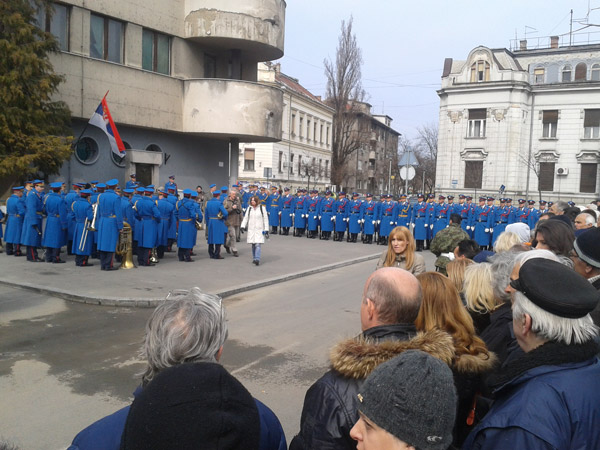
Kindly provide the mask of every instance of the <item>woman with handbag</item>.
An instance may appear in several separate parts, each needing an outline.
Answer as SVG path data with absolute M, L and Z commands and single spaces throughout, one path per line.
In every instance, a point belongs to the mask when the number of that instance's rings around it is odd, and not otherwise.
M 258 266 L 260 263 L 261 251 L 261 246 L 269 236 L 269 231 L 268 214 L 265 207 L 260 202 L 258 196 L 254 196 L 250 198 L 248 207 L 241 225 L 242 229 L 247 231 L 247 243 L 252 245 L 253 264 Z

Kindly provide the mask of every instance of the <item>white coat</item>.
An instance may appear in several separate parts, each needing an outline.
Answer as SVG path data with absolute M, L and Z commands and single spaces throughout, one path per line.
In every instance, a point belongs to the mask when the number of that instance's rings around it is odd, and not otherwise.
M 247 243 L 252 244 L 261 244 L 265 242 L 263 231 L 269 231 L 268 214 L 264 205 L 261 205 L 256 208 L 249 206 L 248 207 L 241 225 L 242 228 L 247 228 Z

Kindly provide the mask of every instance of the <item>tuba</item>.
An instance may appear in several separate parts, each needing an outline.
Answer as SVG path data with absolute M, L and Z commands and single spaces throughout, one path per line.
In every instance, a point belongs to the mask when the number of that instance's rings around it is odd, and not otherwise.
M 132 228 L 128 223 L 124 221 L 123 224 L 123 229 L 119 236 L 119 240 L 117 245 L 116 252 L 122 259 L 119 269 L 126 269 L 137 268 L 133 261 L 132 242 Z

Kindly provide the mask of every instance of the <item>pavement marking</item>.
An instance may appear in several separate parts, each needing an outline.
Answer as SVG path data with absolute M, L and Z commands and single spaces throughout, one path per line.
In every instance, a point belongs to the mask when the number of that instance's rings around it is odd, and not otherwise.
M 278 354 L 286 351 L 291 348 L 296 346 L 296 343 L 293 343 L 287 346 L 273 351 L 263 356 L 256 360 L 234 370 L 229 373 L 234 375 L 247 369 L 259 363 L 268 358 Z

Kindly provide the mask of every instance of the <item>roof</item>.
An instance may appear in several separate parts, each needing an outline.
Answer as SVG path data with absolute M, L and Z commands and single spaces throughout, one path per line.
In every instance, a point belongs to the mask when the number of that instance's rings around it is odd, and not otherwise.
M 300 94 L 310 98 L 315 101 L 323 103 L 321 99 L 313 94 L 301 85 L 297 79 L 288 76 L 278 71 L 275 74 L 276 81 L 284 85 L 290 89 Z

